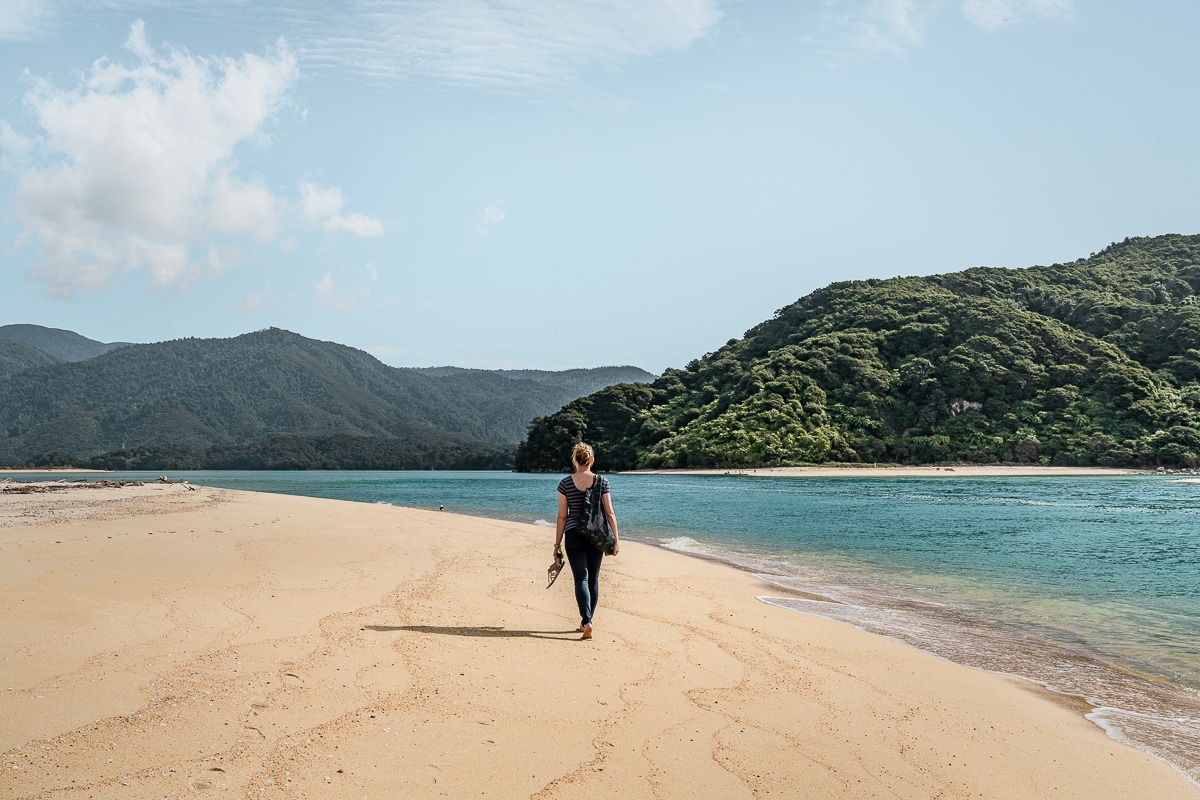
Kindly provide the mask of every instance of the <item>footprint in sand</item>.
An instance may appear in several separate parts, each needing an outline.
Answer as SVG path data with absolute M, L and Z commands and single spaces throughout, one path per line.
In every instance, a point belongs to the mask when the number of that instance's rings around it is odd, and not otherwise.
M 209 774 L 205 775 L 196 776 L 190 779 L 188 783 L 189 788 L 195 791 L 203 791 L 213 788 L 214 784 L 213 778 L 217 776 L 213 774 L 224 774 L 224 770 L 218 767 L 214 767 L 209 770 Z

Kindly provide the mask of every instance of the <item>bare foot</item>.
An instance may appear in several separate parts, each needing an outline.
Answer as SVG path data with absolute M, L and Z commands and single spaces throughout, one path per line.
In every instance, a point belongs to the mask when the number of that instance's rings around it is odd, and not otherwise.
M 593 632 L 593 626 L 589 623 L 582 626 L 582 634 L 581 639 L 588 640 L 592 638 Z

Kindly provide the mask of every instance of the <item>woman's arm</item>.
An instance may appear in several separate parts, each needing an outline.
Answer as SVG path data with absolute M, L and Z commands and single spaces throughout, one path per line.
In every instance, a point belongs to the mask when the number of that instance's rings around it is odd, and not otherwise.
M 564 535 L 565 527 L 568 515 L 568 505 L 566 496 L 560 492 L 558 494 L 558 511 L 556 527 L 556 533 L 554 549 L 555 554 L 557 554 L 561 546 Z
M 603 509 L 615 541 L 614 547 L 612 555 L 616 555 L 619 551 L 619 539 L 617 523 L 611 500 L 611 494 L 606 493 L 602 495 Z

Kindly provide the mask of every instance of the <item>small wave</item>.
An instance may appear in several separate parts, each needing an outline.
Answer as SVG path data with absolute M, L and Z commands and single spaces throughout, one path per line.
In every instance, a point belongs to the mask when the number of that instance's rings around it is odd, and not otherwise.
M 692 556 L 721 562 L 749 572 L 773 575 L 783 572 L 795 572 L 801 568 L 791 562 L 759 553 L 748 552 L 719 545 L 706 544 L 689 536 L 655 538 L 653 542 L 666 549 Z
M 658 544 L 666 549 L 686 554 L 715 560 L 741 568 L 756 571 L 770 570 L 776 566 L 769 560 L 728 548 L 719 546 L 709 545 L 687 535 L 683 536 L 661 538 L 657 540 Z
M 553 527 L 554 524 L 544 519 L 536 519 L 532 524 L 537 526 L 548 527 Z
M 1117 716 L 1116 709 L 1105 707 L 1092 709 L 1093 711 L 1083 716 L 1087 719 L 1092 722 L 1102 729 L 1111 739 L 1127 744 L 1131 744 L 1128 738 L 1120 728 L 1110 720 L 1110 716 Z
M 797 575 L 784 575 L 760 573 L 756 573 L 755 577 L 767 584 L 791 592 L 799 597 L 811 601 L 841 604 L 852 604 L 851 600 L 844 594 L 833 591 L 832 587 L 820 585 L 813 581 L 803 579 Z M 780 598 L 770 598 L 761 595 L 758 600 L 773 605 L 780 605 L 772 601 Z
M 1156 714 L 1102 706 L 1095 709 L 1085 717 L 1103 729 L 1113 739 L 1130 745 L 1166 761 L 1176 767 L 1194 783 L 1200 786 L 1200 765 L 1196 764 L 1196 754 L 1200 741 L 1200 720 L 1195 717 L 1166 715 L 1161 714 L 1162 709 L 1156 709 Z
M 826 595 L 804 592 L 797 590 L 791 590 L 799 597 L 787 598 L 797 603 L 840 604 L 842 602 Z M 802 610 L 799 608 L 786 605 L 778 602 L 785 599 L 761 595 L 756 597 L 757 600 L 769 605 L 774 605 L 791 610 Z
M 691 537 L 685 536 L 680 536 L 660 539 L 659 542 L 664 548 L 681 552 L 700 555 L 712 555 L 711 549 L 702 546 L 700 542 Z

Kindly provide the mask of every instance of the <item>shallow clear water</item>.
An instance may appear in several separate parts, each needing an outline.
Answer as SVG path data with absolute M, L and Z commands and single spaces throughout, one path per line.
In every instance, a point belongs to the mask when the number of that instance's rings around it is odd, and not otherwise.
M 1091 717 L 1114 735 L 1160 755 L 1200 782 L 1200 486 L 1160 476 L 1055 477 L 955 477 L 773 478 L 752 476 L 614 475 L 611 479 L 622 536 L 734 563 L 760 573 L 779 589 L 761 598 L 778 606 L 840 619 L 965 664 L 1020 675 L 1059 691 L 1084 697 L 1098 709 Z M 553 523 L 557 476 L 486 472 L 174 472 L 171 476 L 213 486 L 422 507 L 532 522 Z M 98 477 L 155 477 L 128 473 Z

